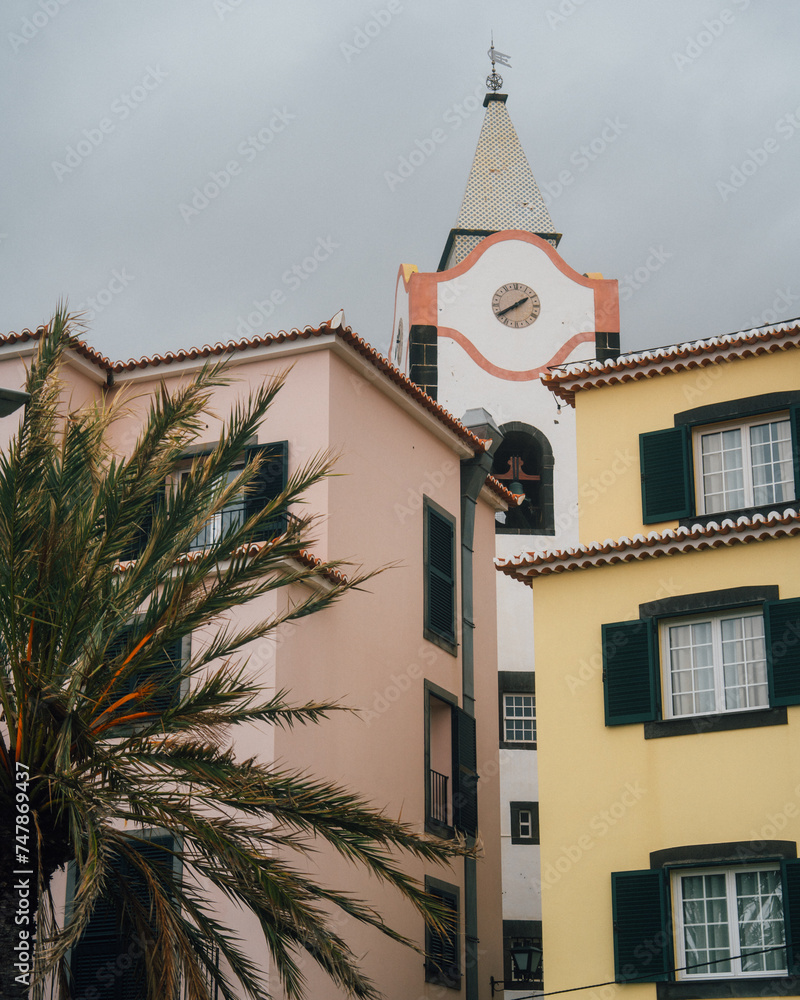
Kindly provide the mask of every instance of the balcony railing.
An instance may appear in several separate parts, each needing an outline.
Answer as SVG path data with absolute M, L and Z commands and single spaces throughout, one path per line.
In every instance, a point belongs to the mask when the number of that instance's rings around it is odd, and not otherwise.
M 445 826 L 449 825 L 448 816 L 448 777 L 432 769 L 428 769 L 429 787 L 430 819 Z
M 245 503 L 241 503 L 227 506 L 212 517 L 190 543 L 188 551 L 193 551 L 206 548 L 218 540 L 228 531 L 244 524 L 247 518 L 247 512 Z M 287 523 L 290 516 L 284 511 L 277 513 L 259 526 L 258 533 L 258 539 L 269 539 L 282 534 L 287 531 Z

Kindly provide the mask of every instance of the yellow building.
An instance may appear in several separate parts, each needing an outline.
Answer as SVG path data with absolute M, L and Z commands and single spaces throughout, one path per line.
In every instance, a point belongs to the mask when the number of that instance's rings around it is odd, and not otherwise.
M 543 379 L 555 394 L 576 409 L 579 476 L 579 546 L 565 551 L 530 553 L 499 561 L 501 569 L 533 587 L 539 733 L 543 910 L 548 991 L 595 987 L 575 995 L 624 1000 L 799 995 L 800 984 L 800 576 L 800 325 L 796 322 L 649 352 L 561 367 Z

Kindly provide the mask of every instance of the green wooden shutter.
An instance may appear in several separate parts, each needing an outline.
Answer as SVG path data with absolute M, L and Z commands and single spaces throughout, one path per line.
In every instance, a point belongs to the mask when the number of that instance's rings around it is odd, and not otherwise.
M 160 687 L 146 703 L 147 710 L 160 714 L 178 703 L 180 696 L 180 674 L 182 659 L 182 651 L 183 639 L 177 639 L 165 647 L 159 660 L 136 678 L 138 684 L 146 677 L 152 678 Z
M 430 506 L 426 506 L 427 524 L 426 601 L 426 626 L 438 635 L 453 643 L 456 639 L 455 628 L 455 532 L 453 523 Z
M 475 718 L 453 705 L 453 826 L 464 833 L 475 836 L 478 827 L 477 786 L 478 779 L 477 766 Z
M 640 435 L 640 459 L 643 518 L 645 524 L 691 516 L 694 512 L 690 430 L 685 425 Z
M 260 468 L 248 491 L 246 502 L 246 514 L 248 518 L 259 512 L 286 489 L 288 474 L 288 441 L 282 441 L 247 449 L 245 457 L 246 462 L 252 461 L 253 457 L 258 454 L 262 456 Z M 285 532 L 287 523 L 287 510 L 279 510 L 260 525 L 252 540 L 257 541 L 272 538 Z
M 787 967 L 789 975 L 796 976 L 800 975 L 800 860 L 783 860 L 781 865 L 784 899 L 784 917 L 787 948 Z
M 653 721 L 659 717 L 658 697 L 657 654 L 655 648 L 655 626 L 650 619 L 602 625 L 602 633 L 605 721 L 607 726 Z
M 794 598 L 789 600 L 766 602 L 764 606 L 767 663 L 771 705 L 789 705 L 800 704 L 800 599 Z
M 151 534 L 154 520 L 159 509 L 165 505 L 166 497 L 166 489 L 161 489 L 152 496 L 136 526 L 133 538 L 121 556 L 122 560 L 130 560 L 139 558 L 147 544 Z
M 427 978 L 454 988 L 459 986 L 461 977 L 458 929 L 458 901 L 456 895 L 443 889 L 428 887 L 427 892 L 439 901 L 451 914 L 450 928 L 440 930 L 429 927 L 427 937 Z
M 88 996 L 97 996 L 107 1000 L 139 1000 L 146 995 L 146 982 L 144 958 L 130 914 L 123 910 L 118 889 L 111 877 L 107 894 L 98 899 L 86 929 L 73 950 L 70 958 L 71 996 L 78 1000 Z M 172 867 L 172 857 L 159 848 L 175 849 L 175 839 L 168 835 L 156 837 L 136 848 L 155 869 L 163 867 L 165 881 L 171 877 L 168 872 Z M 125 859 L 115 856 L 112 860 L 112 866 L 128 884 L 139 902 L 146 907 L 149 897 L 147 887 L 139 871 Z
M 615 976 L 616 982 L 662 982 L 670 980 L 672 964 L 668 895 L 668 877 L 662 869 L 612 873 L 612 894 Z
M 794 479 L 795 488 L 794 495 L 795 500 L 800 499 L 800 406 L 792 406 L 790 409 L 790 419 L 793 461 Z
M 149 698 L 140 702 L 128 703 L 121 710 L 122 714 L 145 711 L 160 715 L 177 704 L 180 698 L 181 672 L 184 641 L 189 641 L 181 638 L 173 641 L 164 648 L 157 660 L 142 669 L 133 671 L 119 688 L 108 696 L 111 703 L 123 694 L 130 693 L 149 679 L 153 680 L 158 687 Z M 125 652 L 134 629 L 126 628 L 109 643 L 109 657 L 116 657 Z M 135 732 L 140 725 L 146 726 L 149 720 L 145 719 L 140 723 L 137 722 L 113 729 L 112 734 L 116 736 L 125 736 Z

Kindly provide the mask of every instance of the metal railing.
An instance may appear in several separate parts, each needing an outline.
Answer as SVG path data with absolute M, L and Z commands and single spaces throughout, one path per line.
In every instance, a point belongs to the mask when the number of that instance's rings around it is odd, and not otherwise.
M 429 786 L 430 819 L 445 826 L 448 826 L 448 777 L 430 768 L 428 772 Z
M 248 516 L 245 503 L 227 506 L 216 514 L 206 523 L 201 531 L 193 538 L 188 547 L 189 552 L 206 548 L 218 540 L 228 531 L 244 524 Z M 267 539 L 286 533 L 287 524 L 292 516 L 284 512 L 277 512 L 270 518 L 259 526 L 258 538 Z

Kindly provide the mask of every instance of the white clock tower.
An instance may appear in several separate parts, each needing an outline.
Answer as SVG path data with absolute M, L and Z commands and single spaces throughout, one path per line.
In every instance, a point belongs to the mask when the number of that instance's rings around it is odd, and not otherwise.
M 494 453 L 493 474 L 526 500 L 516 509 L 498 517 L 496 553 L 506 557 L 527 549 L 562 549 L 578 543 L 578 507 L 574 410 L 560 407 L 538 378 L 552 366 L 589 358 L 607 359 L 620 353 L 618 281 L 576 271 L 558 254 L 559 239 L 511 120 L 494 66 L 484 102 L 486 114 L 457 222 L 449 234 L 437 272 L 422 273 L 412 265 L 400 266 L 396 284 L 393 360 L 413 380 L 480 435 L 487 438 L 493 421 L 503 436 Z M 529 590 L 505 575 L 498 575 L 499 730 L 503 852 L 503 907 L 506 965 L 502 976 L 525 992 L 541 988 L 542 966 L 527 978 L 516 975 L 509 956 L 510 948 L 541 941 L 533 630 Z M 514 1000 L 514 987 L 506 982 L 504 997 Z

